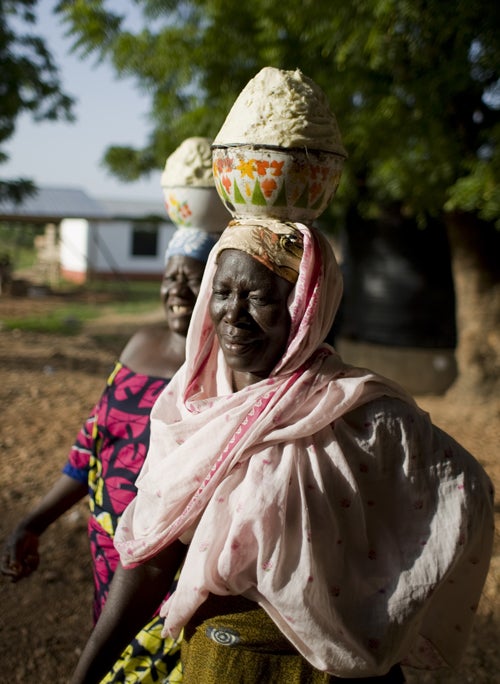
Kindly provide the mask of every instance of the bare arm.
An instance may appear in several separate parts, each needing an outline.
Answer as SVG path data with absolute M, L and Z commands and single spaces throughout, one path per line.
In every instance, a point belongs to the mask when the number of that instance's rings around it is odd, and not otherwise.
M 10 577 L 15 582 L 30 575 L 38 567 L 39 561 L 38 547 L 39 537 L 46 529 L 52 523 L 89 492 L 87 484 L 63 474 L 37 506 L 25 516 L 8 537 L 2 550 L 0 570 L 5 575 Z
M 113 665 L 127 645 L 140 630 L 151 618 L 166 594 L 185 555 L 186 546 L 177 540 L 161 552 L 154 558 L 134 568 L 126 569 L 119 565 L 114 576 L 106 603 L 99 619 L 87 643 L 71 680 L 71 684 L 98 684 Z

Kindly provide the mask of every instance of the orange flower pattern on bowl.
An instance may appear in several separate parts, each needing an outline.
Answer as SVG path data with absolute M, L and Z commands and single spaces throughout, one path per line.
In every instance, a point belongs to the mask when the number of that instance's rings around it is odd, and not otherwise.
M 177 227 L 202 229 L 208 232 L 222 232 L 231 217 L 221 200 L 219 195 L 214 186 L 207 187 L 185 186 L 163 186 L 163 192 L 166 209 L 171 220 Z
M 215 186 L 223 202 L 233 217 L 272 217 L 297 221 L 312 221 L 322 213 L 334 195 L 339 183 L 345 158 L 333 153 L 311 150 L 276 148 L 257 146 L 235 145 L 233 146 L 213 146 L 213 173 Z
M 192 215 L 192 211 L 187 200 L 181 201 L 176 197 L 174 193 L 170 192 L 165 194 L 165 202 L 167 213 L 174 224 L 181 226 L 190 227 L 190 218 Z

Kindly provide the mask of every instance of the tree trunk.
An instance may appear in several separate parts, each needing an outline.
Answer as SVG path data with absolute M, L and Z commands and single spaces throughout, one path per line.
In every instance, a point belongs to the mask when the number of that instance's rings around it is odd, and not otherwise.
M 490 224 L 484 224 L 471 215 L 453 213 L 446 216 L 446 223 L 449 237 L 457 304 L 457 317 L 458 339 L 457 356 L 459 376 L 449 392 L 456 395 L 466 394 L 482 402 L 486 397 L 499 396 L 500 392 L 500 233 Z

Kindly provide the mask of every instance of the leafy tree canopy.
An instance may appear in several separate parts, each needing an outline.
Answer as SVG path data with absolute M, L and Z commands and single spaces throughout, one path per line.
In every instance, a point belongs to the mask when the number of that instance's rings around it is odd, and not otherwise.
M 241 88 L 265 65 L 302 70 L 325 90 L 340 124 L 349 159 L 334 211 L 355 203 L 367 217 L 374 214 L 377 206 L 399 203 L 408 214 L 420 216 L 454 210 L 470 211 L 486 221 L 500 221 L 500 47 L 498 36 L 500 5 L 490 0 L 353 0 L 344 3 L 337 0 L 254 0 L 250 4 L 234 0 L 135 0 L 144 21 L 130 29 L 127 23 L 127 3 L 110 3 L 103 0 L 64 0 L 57 3 L 78 52 L 111 61 L 120 77 L 132 77 L 151 99 L 151 135 L 143 150 L 111 146 L 104 157 L 113 174 L 128 181 L 164 164 L 165 157 L 185 138 L 194 135 L 215 135 Z
M 56 120 L 62 118 L 72 120 L 72 98 L 62 92 L 58 74 L 58 70 L 44 41 L 31 30 L 36 20 L 35 11 L 38 0 L 1 0 L 0 5 L 0 164 L 8 160 L 7 154 L 2 149 L 3 144 L 14 134 L 18 116 L 24 112 L 30 112 L 36 120 Z M 30 179 L 18 178 L 16 179 L 0 179 L 0 201 L 7 198 L 20 201 L 24 196 L 33 192 L 35 188 Z

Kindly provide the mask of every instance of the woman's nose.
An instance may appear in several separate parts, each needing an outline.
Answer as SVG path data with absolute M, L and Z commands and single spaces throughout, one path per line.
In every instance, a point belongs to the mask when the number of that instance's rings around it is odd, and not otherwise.
M 188 283 L 188 279 L 186 275 L 181 270 L 171 275 L 171 282 L 168 290 L 178 290 L 184 287 Z
M 240 320 L 245 317 L 246 313 L 246 309 L 244 301 L 236 293 L 232 293 L 226 300 L 225 313 L 224 317 L 226 321 L 232 324 L 236 324 Z

